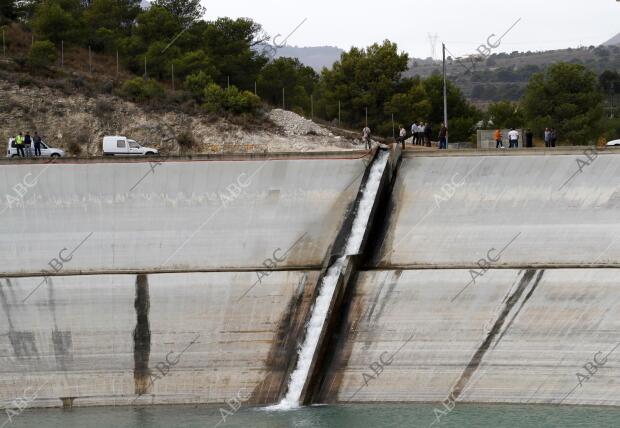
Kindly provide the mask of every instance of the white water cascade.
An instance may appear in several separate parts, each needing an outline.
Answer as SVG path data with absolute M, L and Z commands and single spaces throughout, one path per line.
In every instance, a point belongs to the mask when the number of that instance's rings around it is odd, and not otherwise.
M 345 255 L 339 258 L 329 268 L 320 285 L 320 291 L 312 310 L 312 315 L 306 327 L 306 334 L 304 342 L 298 351 L 298 358 L 296 367 L 291 376 L 286 395 L 279 404 L 268 408 L 268 410 L 286 410 L 298 408 L 300 404 L 301 394 L 311 366 L 314 355 L 326 318 L 346 256 L 358 254 L 367 226 L 371 212 L 383 173 L 386 167 L 389 156 L 388 152 L 382 150 L 373 164 L 353 223 L 351 233 L 346 244 Z

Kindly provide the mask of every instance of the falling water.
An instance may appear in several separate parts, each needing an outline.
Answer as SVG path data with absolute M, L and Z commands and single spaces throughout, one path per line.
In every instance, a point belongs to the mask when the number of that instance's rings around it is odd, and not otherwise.
M 326 318 L 346 256 L 358 254 L 383 173 L 390 153 L 381 151 L 372 166 L 353 224 L 352 229 L 345 248 L 345 255 L 337 259 L 329 268 L 320 285 L 320 291 L 312 310 L 312 314 L 309 322 L 306 327 L 306 337 L 298 352 L 298 359 L 296 367 L 290 379 L 286 395 L 278 405 L 269 407 L 270 410 L 286 410 L 296 408 L 300 406 L 301 393 L 308 375 L 313 358 Z

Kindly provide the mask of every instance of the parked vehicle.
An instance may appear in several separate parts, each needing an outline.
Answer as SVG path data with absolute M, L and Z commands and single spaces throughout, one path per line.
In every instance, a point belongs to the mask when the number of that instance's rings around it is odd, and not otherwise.
M 65 156 L 65 150 L 50 147 L 42 141 L 40 145 L 41 149 L 41 157 L 49 157 L 56 158 Z M 16 146 L 14 138 L 10 138 L 8 142 L 7 149 L 7 157 L 12 158 L 19 157 Z M 34 158 L 34 146 L 32 149 L 33 156 Z
M 616 140 L 610 141 L 607 143 L 607 146 L 613 147 L 614 146 L 620 146 L 620 139 Z
M 155 155 L 159 154 L 158 150 L 151 148 L 142 146 L 135 141 L 123 136 L 105 136 L 103 139 L 103 154 L 107 156 L 121 155 L 128 156 L 144 156 Z

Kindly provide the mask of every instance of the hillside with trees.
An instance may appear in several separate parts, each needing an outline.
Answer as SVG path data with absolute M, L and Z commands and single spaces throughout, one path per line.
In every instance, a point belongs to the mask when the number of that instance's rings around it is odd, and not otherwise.
M 449 78 L 464 92 L 465 96 L 477 105 L 484 106 L 493 101 L 505 100 L 510 101 L 517 101 L 523 96 L 528 82 L 535 73 L 542 72 L 554 64 L 562 62 L 582 65 L 599 75 L 607 70 L 620 70 L 620 44 L 605 44 L 597 47 L 593 46 L 541 52 L 527 52 L 497 53 L 484 57 L 477 55 L 465 58 L 457 58 L 447 57 Z M 424 77 L 441 72 L 441 61 L 412 59 L 407 75 L 412 76 L 418 75 Z
M 364 48 L 354 47 L 342 54 L 332 67 L 318 72 L 297 59 L 279 56 L 280 45 L 273 45 L 260 24 L 248 18 L 204 20 L 199 0 L 156 0 L 145 10 L 138 0 L 9 0 L 3 3 L 0 18 L 7 37 L 7 59 L 0 61 L 0 78 L 17 83 L 21 86 L 46 85 L 89 97 L 97 93 L 114 95 L 156 110 L 179 110 L 187 114 L 202 113 L 225 117 L 245 117 L 246 122 L 256 124 L 270 107 L 283 107 L 308 117 L 358 131 L 368 122 L 375 134 L 391 137 L 400 124 L 408 128 L 413 121 L 430 123 L 436 131 L 443 119 L 443 83 L 434 60 L 413 60 L 389 39 Z M 595 143 L 599 138 L 618 135 L 618 120 L 605 118 L 605 102 L 612 103 L 618 90 L 618 48 L 613 46 L 552 53 L 544 61 L 539 54 L 493 54 L 481 64 L 475 62 L 469 65 L 452 60 L 447 90 L 451 141 L 473 141 L 476 128 L 500 123 L 529 126 L 539 132 L 544 125 L 559 128 L 567 144 Z M 469 91 L 486 100 L 485 109 L 477 107 L 468 100 Z M 558 63 L 549 68 L 549 61 Z

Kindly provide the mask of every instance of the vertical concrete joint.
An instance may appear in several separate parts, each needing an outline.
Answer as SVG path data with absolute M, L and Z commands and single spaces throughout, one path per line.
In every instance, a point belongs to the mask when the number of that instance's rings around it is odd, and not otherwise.
M 150 375 L 149 364 L 151 341 L 151 335 L 148 316 L 150 307 L 150 301 L 148 279 L 146 274 L 139 274 L 136 279 L 136 296 L 134 306 L 136 311 L 137 321 L 133 336 L 134 340 L 134 378 L 135 394 L 142 395 L 148 392 Z

